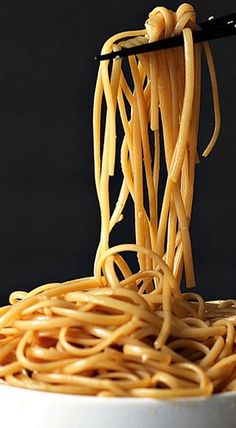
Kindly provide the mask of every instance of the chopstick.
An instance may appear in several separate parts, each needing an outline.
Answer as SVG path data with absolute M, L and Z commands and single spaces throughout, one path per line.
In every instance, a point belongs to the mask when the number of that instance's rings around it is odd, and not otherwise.
M 236 13 L 232 13 L 221 17 L 215 18 L 213 16 L 208 18 L 208 20 L 197 25 L 201 28 L 198 30 L 193 32 L 193 42 L 198 43 L 231 36 L 236 35 Z M 159 50 L 168 49 L 176 47 L 183 45 L 183 38 L 182 33 L 181 35 L 160 40 L 155 42 L 147 43 L 129 48 L 122 48 L 121 50 L 112 52 L 106 54 L 94 56 L 96 61 L 100 61 L 112 59 L 119 59 L 131 55 L 135 55 Z

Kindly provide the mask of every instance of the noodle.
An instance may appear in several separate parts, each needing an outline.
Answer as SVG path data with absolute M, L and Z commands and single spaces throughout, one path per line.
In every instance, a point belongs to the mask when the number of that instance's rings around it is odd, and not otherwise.
M 202 45 L 193 45 L 192 31 L 197 28 L 194 9 L 189 4 L 182 4 L 175 13 L 163 7 L 157 7 L 151 12 L 143 30 L 123 32 L 112 37 L 103 45 L 102 53 L 153 41 L 183 33 L 184 47 L 134 56 L 127 59 L 100 62 L 95 92 L 93 117 L 95 182 L 101 213 L 101 234 L 94 265 L 94 276 L 65 282 L 40 286 L 29 292 L 13 292 L 10 297 L 10 305 L 0 309 L 0 375 L 2 382 L 20 387 L 65 393 L 110 396 L 154 397 L 163 399 L 178 397 L 204 396 L 236 389 L 236 301 L 205 302 L 201 296 L 192 292 L 182 293 L 180 286 L 184 272 L 187 287 L 195 286 L 195 278 L 189 228 L 191 216 L 194 186 L 195 165 L 198 160 L 197 147 L 200 101 Z M 127 201 L 133 204 L 135 241 L 110 247 L 112 231 L 118 222 L 125 220 Z M 203 43 L 212 84 L 215 124 L 211 140 L 203 155 L 207 156 L 215 144 L 220 128 L 220 117 L 217 85 L 213 62 L 208 44 Z M 122 175 L 122 179 L 116 205 L 112 206 L 109 194 L 112 190 L 110 177 L 116 173 L 119 157 Z M 166 181 L 163 190 L 160 175 L 166 168 Z M 134 264 L 128 264 L 127 257 L 135 256 Z M 161 152 L 164 152 L 165 165 L 161 165 Z M 122 129 L 117 133 L 117 123 Z M 106 114 L 101 114 L 106 105 Z

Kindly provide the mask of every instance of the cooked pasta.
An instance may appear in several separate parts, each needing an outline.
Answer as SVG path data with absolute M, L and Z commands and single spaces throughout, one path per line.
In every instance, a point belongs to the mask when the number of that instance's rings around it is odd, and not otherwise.
M 102 53 L 150 42 L 183 33 L 184 46 L 170 50 L 132 56 L 125 60 L 104 61 L 100 64 L 95 92 L 93 117 L 95 181 L 101 214 L 101 234 L 94 265 L 94 276 L 61 283 L 46 284 L 27 292 L 13 292 L 10 297 L 10 305 L 0 308 L 0 377 L 3 383 L 27 388 L 66 393 L 105 396 L 120 396 L 165 398 L 203 396 L 236 389 L 236 300 L 205 302 L 201 296 L 191 291 L 184 293 L 180 291 L 183 274 L 188 288 L 195 286 L 195 278 L 189 229 L 193 199 L 195 166 L 198 160 L 197 147 L 200 101 L 201 71 L 201 53 L 205 52 L 212 84 L 215 121 L 212 137 L 203 155 L 207 157 L 216 142 L 220 127 L 220 114 L 216 79 L 212 57 L 208 44 L 193 45 L 192 32 L 197 29 L 194 9 L 188 4 L 182 4 L 175 13 L 163 7 L 157 7 L 150 13 L 144 29 L 124 32 L 111 37 L 103 46 Z M 111 234 L 117 223 L 126 221 L 126 204 L 132 205 L 134 241 L 111 246 Z M 111 202 L 112 176 L 121 173 L 122 179 L 115 206 Z

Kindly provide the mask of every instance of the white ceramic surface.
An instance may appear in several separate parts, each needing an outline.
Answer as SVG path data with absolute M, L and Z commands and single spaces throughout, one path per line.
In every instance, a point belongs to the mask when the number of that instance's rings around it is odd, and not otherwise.
M 236 428 L 236 393 L 221 394 L 207 399 L 198 398 L 192 399 L 164 400 L 129 398 L 103 398 L 71 395 L 33 391 L 2 385 L 0 387 L 0 397 L 1 427 L 12 428 L 124 428 L 220 428 Z

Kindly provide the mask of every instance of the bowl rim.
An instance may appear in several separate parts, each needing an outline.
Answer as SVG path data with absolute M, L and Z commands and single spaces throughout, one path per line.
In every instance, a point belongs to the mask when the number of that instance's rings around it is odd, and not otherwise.
M 58 399 L 66 401 L 82 402 L 90 402 L 92 406 L 92 404 L 110 403 L 113 404 L 136 404 L 143 405 L 152 404 L 156 403 L 157 404 L 174 403 L 176 402 L 181 404 L 190 403 L 199 403 L 206 402 L 208 403 L 218 401 L 227 401 L 231 399 L 236 399 L 236 391 L 229 391 L 215 394 L 208 396 L 180 397 L 176 398 L 162 399 L 147 397 L 105 397 L 85 395 L 74 394 L 40 390 L 20 387 L 7 384 L 8 383 L 0 382 L 0 395 L 1 397 L 1 392 L 9 394 L 13 393 L 17 395 L 18 394 L 26 396 L 30 395 L 38 400 L 39 396 L 46 398 Z

